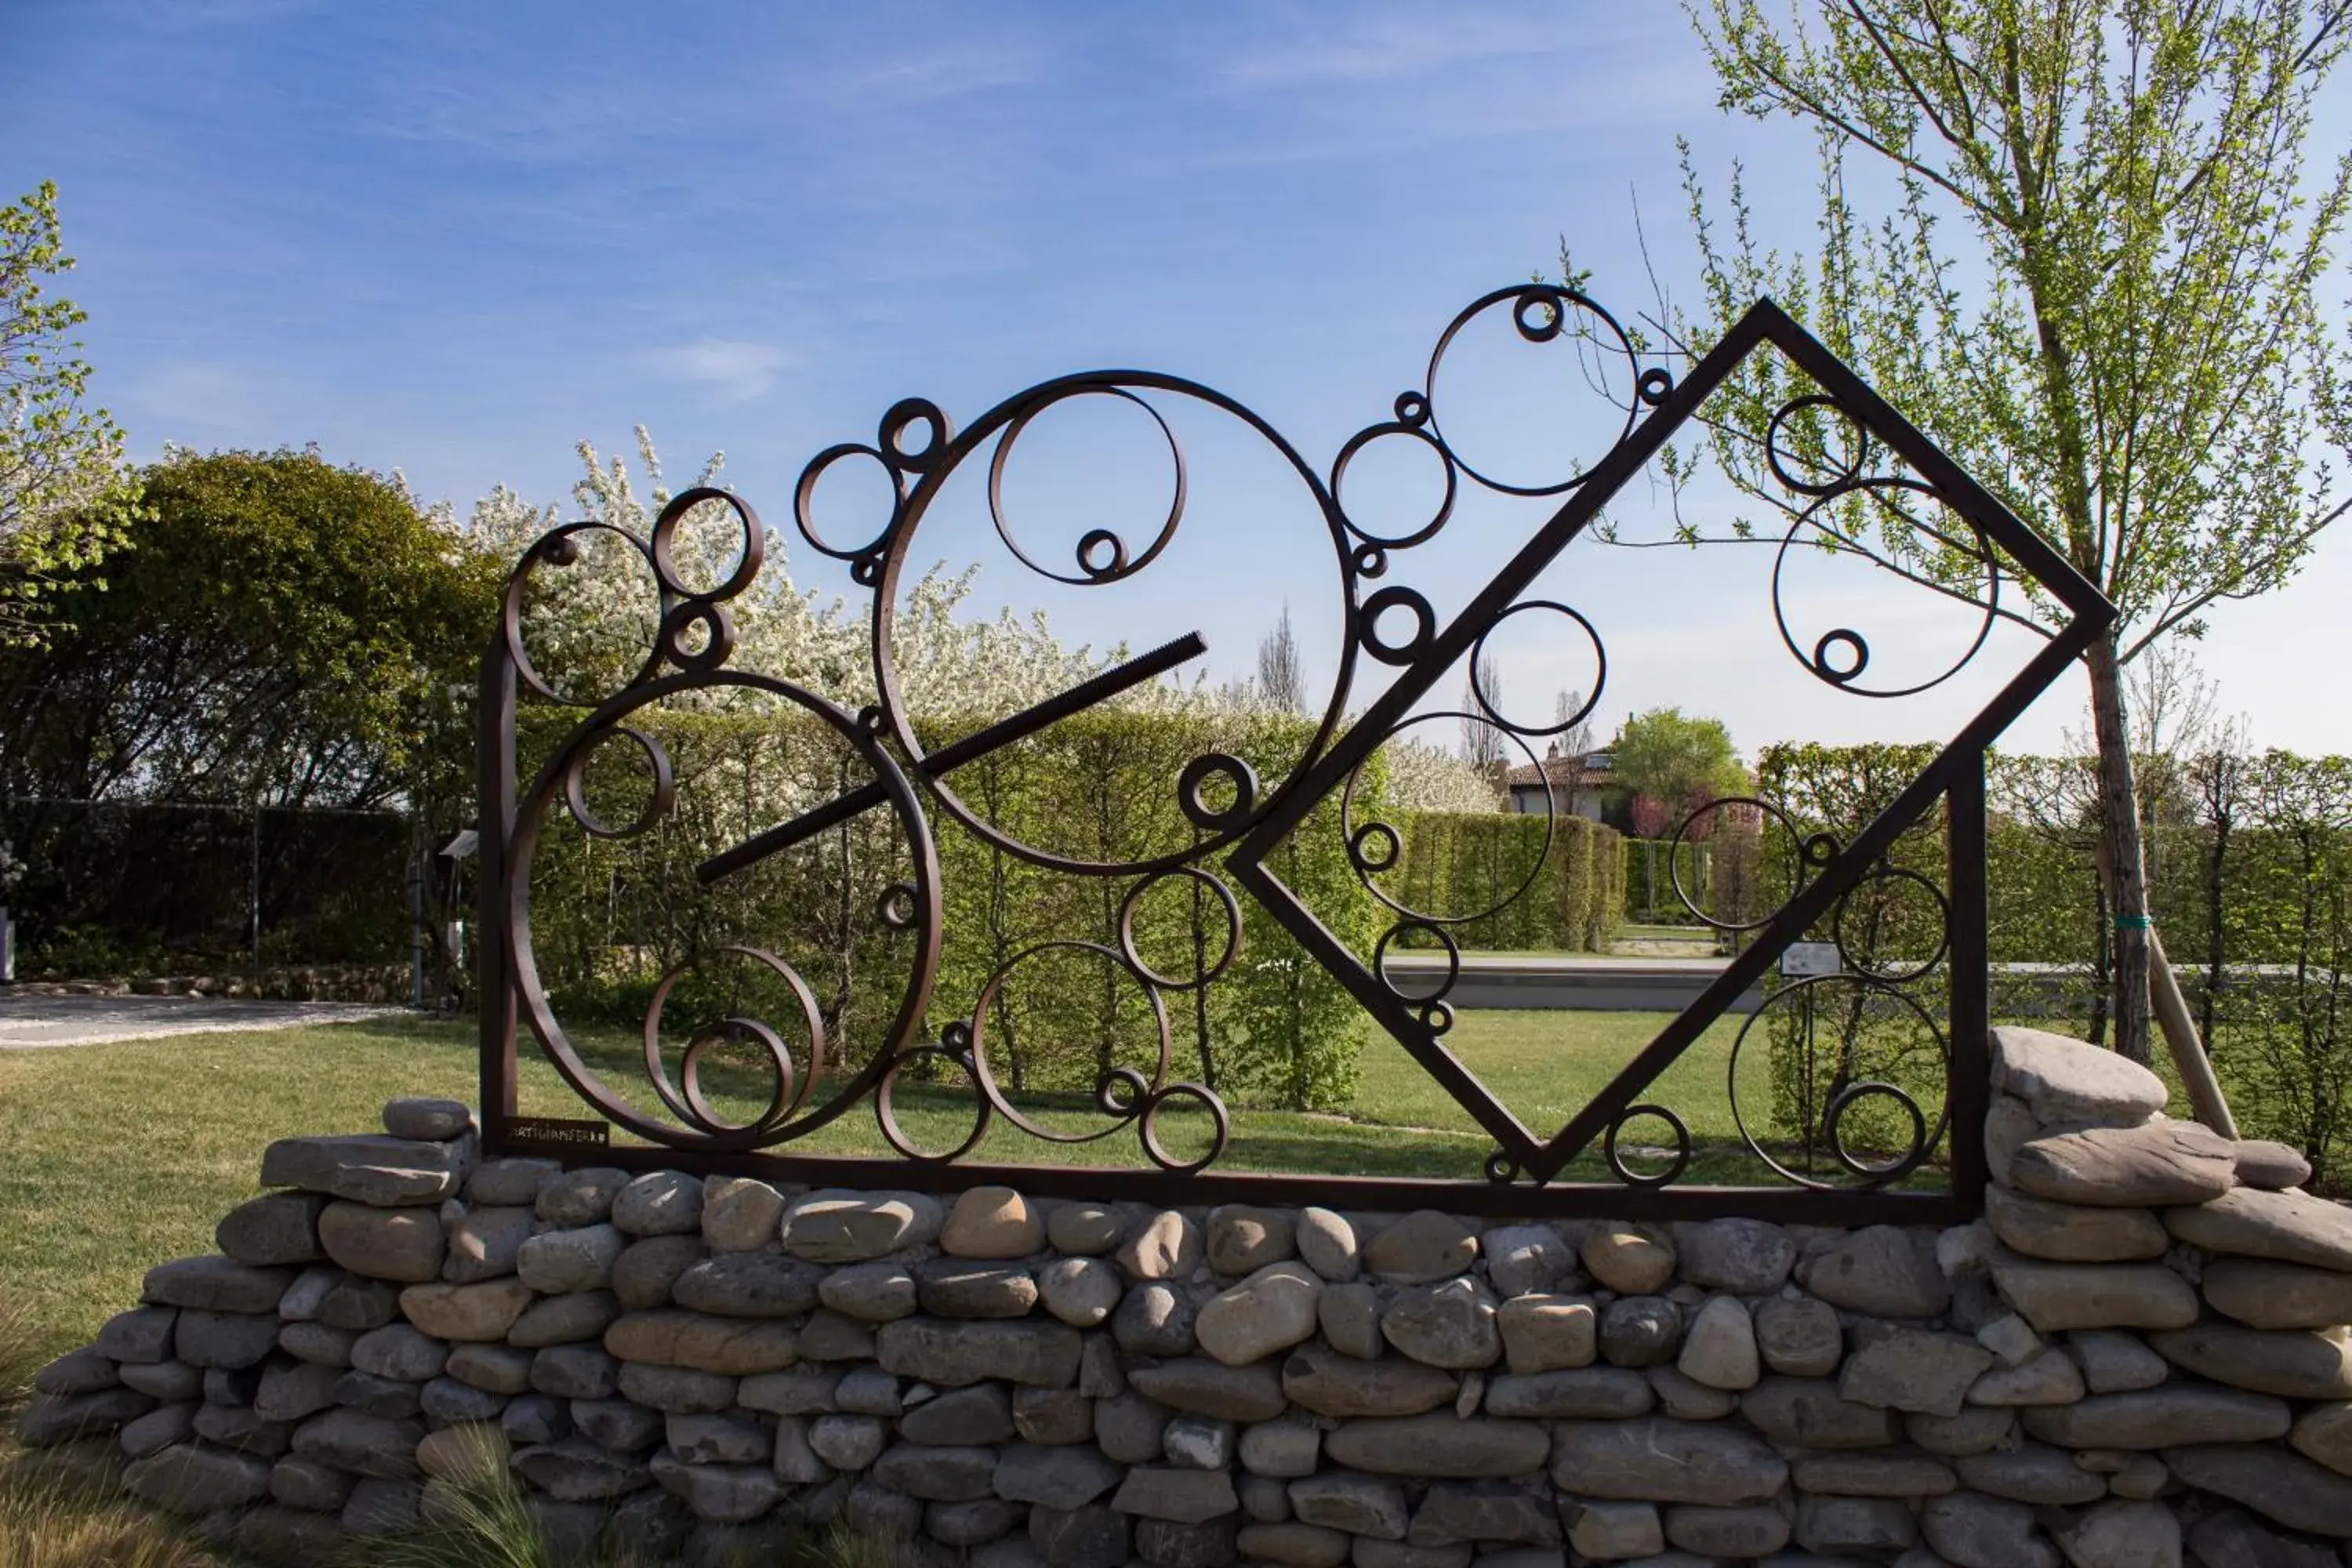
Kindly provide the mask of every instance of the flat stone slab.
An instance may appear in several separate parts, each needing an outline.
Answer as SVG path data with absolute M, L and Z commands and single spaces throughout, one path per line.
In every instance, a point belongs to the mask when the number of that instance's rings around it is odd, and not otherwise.
M 2227 1385 L 2297 1399 L 2331 1400 L 2352 1397 L 2352 1345 L 2322 1333 L 2302 1330 L 2264 1331 L 2231 1324 L 2207 1323 L 2189 1329 L 2151 1335 L 2150 1342 L 2164 1357 L 2188 1371 Z
M 2093 1128 L 2080 1131 L 2048 1134 L 2022 1144 L 2011 1160 L 2011 1182 L 2019 1191 L 2053 1202 L 2105 1207 L 2139 1208 L 2204 1203 L 2228 1193 L 2236 1184 L 2236 1145 L 2196 1122 L 2154 1121 L 2132 1128 Z
M 1556 1487 L 1579 1495 L 1633 1500 L 1728 1506 L 1769 1500 L 1788 1482 L 1789 1464 L 1759 1436 L 1732 1426 L 1654 1417 L 1636 1421 L 1563 1422 L 1554 1429 L 1551 1473 Z
M 2293 1423 L 2289 1405 L 2275 1396 L 2198 1383 L 2171 1382 L 2151 1389 L 2095 1395 L 2074 1405 L 2028 1408 L 2019 1413 L 2026 1433 L 2044 1442 L 2069 1448 L 2154 1449 L 2191 1442 L 2258 1443 L 2284 1437 Z
M 2342 1536 L 2352 1518 L 2352 1477 L 2342 1476 L 2288 1450 L 2264 1447 L 2202 1445 L 2165 1449 L 2163 1458 L 2175 1476 L 2193 1487 L 2226 1497 L 2292 1529 L 2329 1536 Z
M 2260 1258 L 2224 1257 L 2208 1262 L 2200 1279 L 2206 1300 L 2216 1310 L 2256 1329 L 2325 1328 L 2352 1322 L 2352 1274 Z
M 2126 1128 L 2137 1126 L 2164 1109 L 2168 1095 L 2165 1084 L 2153 1071 L 2117 1054 L 2067 1037 L 2029 1027 L 2000 1026 L 1991 1031 L 1994 1087 L 2025 1100 L 2043 1124 Z
M 1993 1281 L 2002 1296 L 2039 1332 L 2120 1328 L 2180 1329 L 2196 1321 L 2200 1313 L 2196 1293 L 2180 1276 L 2160 1264 L 2076 1264 L 2006 1260 L 1993 1266 Z
M 383 1134 L 288 1138 L 276 1141 L 265 1150 L 259 1179 L 264 1186 L 297 1188 L 377 1206 L 437 1204 L 457 1194 L 471 1163 L 471 1143 L 402 1139 Z
M 2139 1261 L 2161 1258 L 2172 1240 L 2155 1211 L 2146 1208 L 2095 1207 L 2050 1202 L 1996 1185 L 1986 1191 L 1985 1218 L 2000 1241 L 2016 1251 L 2036 1258 L 2070 1262 Z
M 2176 1237 L 2211 1251 L 2267 1258 L 2352 1273 L 2352 1208 L 2301 1193 L 2263 1191 L 2242 1187 L 2197 1206 L 2172 1208 L 2165 1214 L 2165 1224 Z

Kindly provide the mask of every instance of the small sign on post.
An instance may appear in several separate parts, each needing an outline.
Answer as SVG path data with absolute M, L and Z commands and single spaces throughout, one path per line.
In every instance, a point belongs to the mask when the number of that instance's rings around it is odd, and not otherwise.
M 1834 975 L 1843 972 L 1842 956 L 1834 942 L 1797 942 L 1786 949 L 1780 957 L 1780 973 L 1784 978 L 1796 979 Z

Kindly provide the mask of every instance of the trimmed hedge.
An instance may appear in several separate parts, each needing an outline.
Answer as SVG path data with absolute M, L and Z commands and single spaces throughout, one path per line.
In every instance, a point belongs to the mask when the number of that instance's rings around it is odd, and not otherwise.
M 2352 758 L 2309 758 L 2278 751 L 2143 763 L 2151 908 L 2242 1131 L 2288 1142 L 2312 1160 L 2322 1182 L 2340 1177 L 2352 1129 Z M 2088 759 L 1994 756 L 1988 761 L 1988 937 L 1995 1018 L 2018 1018 L 2104 1040 L 2109 1017 L 2110 914 L 2098 884 Z M 1935 755 L 1933 746 L 1772 747 L 1759 761 L 1761 788 L 1802 826 L 1849 836 Z M 1944 886 L 1943 821 L 1938 810 L 1898 844 L 1891 861 Z M 1909 899 L 1886 924 L 1886 952 L 1899 956 L 1928 946 L 1937 912 L 1926 899 Z M 1782 1115 L 1801 1118 L 1801 1073 L 1783 1061 L 1790 1046 L 1781 1040 Z M 1941 1018 L 1941 986 L 1932 982 L 1911 989 Z M 1780 865 L 1768 834 L 1766 868 Z M 1785 877 L 1765 906 L 1784 896 Z
M 1395 824 L 1404 843 L 1400 866 L 1381 880 L 1384 891 L 1412 908 L 1447 917 L 1493 909 L 1492 914 L 1447 928 L 1459 946 L 1465 949 L 1597 951 L 1603 945 L 1623 903 L 1622 863 L 1615 830 L 1565 813 L 1553 820 L 1549 849 L 1546 852 L 1546 819 L 1538 815 L 1502 813 L 1419 813 L 1405 815 Z M 1410 945 L 1435 946 L 1426 936 Z M 1525 896 L 1509 899 L 1525 883 Z
M 869 773 L 839 736 L 805 715 L 651 712 L 633 720 L 668 752 L 677 781 L 674 811 L 641 837 L 593 838 L 557 806 L 532 870 L 535 947 L 563 1016 L 635 1027 L 665 972 L 734 943 L 771 951 L 794 966 L 814 993 L 828 1037 L 828 1072 L 862 1063 L 886 1031 L 908 981 L 911 940 L 877 918 L 878 901 L 912 870 L 909 847 L 893 816 L 878 808 L 705 889 L 693 871 L 707 856 L 867 782 Z M 1159 1037 L 1147 994 L 1121 965 L 1077 942 L 1117 947 L 1122 904 L 1140 879 L 1079 876 L 1035 866 L 988 842 L 925 797 L 941 869 L 944 941 L 923 1037 L 971 1016 L 992 976 L 1007 972 L 982 1028 L 992 1070 L 1008 1089 L 1088 1094 L 1115 1065 L 1156 1076 Z M 1121 861 L 1179 849 L 1198 838 L 1176 803 L 1175 780 L 1187 760 L 1213 750 L 1242 757 L 1270 786 L 1286 773 L 1313 732 L 1304 721 L 1275 716 L 1093 711 L 956 770 L 950 782 L 974 813 L 1024 841 L 1067 858 Z M 1206 1081 L 1233 1102 L 1337 1109 L 1353 1099 L 1362 1016 L 1343 990 L 1245 896 L 1241 952 L 1223 977 L 1202 989 L 1163 988 L 1175 1079 Z M 1383 913 L 1355 880 L 1339 837 L 1336 800 L 1318 808 L 1271 864 L 1342 942 L 1369 954 Z M 1159 974 L 1188 982 L 1227 946 L 1221 900 L 1199 879 L 1171 874 L 1141 895 L 1133 922 L 1137 952 Z M 787 984 L 754 959 L 707 960 L 678 983 L 667 1006 L 666 1040 L 718 1017 L 750 1016 L 774 1023 L 804 1061 L 800 1008 Z M 611 823 L 632 821 L 646 798 L 644 761 L 625 739 L 605 740 L 590 759 L 583 793 L 593 814 Z M 527 710 L 524 776 L 561 742 L 565 715 Z M 1377 803 L 1381 782 L 1375 763 L 1357 798 Z

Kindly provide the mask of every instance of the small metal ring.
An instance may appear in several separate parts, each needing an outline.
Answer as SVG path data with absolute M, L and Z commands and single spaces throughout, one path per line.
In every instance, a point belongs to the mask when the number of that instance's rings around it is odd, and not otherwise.
M 1629 1107 L 1611 1121 L 1604 1140 L 1604 1158 L 1617 1177 L 1627 1185 L 1642 1188 L 1660 1188 L 1669 1184 L 1681 1176 L 1691 1160 L 1693 1146 L 1689 1129 L 1673 1110 L 1661 1105 L 1644 1103 Z M 1664 1173 L 1653 1175 L 1637 1174 L 1626 1167 L 1618 1152 L 1618 1141 L 1624 1125 L 1643 1115 L 1654 1116 L 1664 1121 L 1675 1134 L 1676 1148 L 1675 1158 Z

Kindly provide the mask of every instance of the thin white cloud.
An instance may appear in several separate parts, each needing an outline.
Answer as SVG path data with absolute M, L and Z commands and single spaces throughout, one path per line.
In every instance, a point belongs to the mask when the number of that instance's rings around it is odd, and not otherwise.
M 774 382 L 776 372 L 789 362 L 789 355 L 776 346 L 752 342 L 703 338 L 691 342 L 647 350 L 644 356 L 646 365 L 658 375 L 706 387 L 729 403 L 744 401 L 764 393 Z
M 140 435 L 174 440 L 198 433 L 215 440 L 225 433 L 250 429 L 262 424 L 264 412 L 257 388 L 247 374 L 228 365 L 192 361 L 169 361 L 130 384 L 123 407 L 126 422 Z

